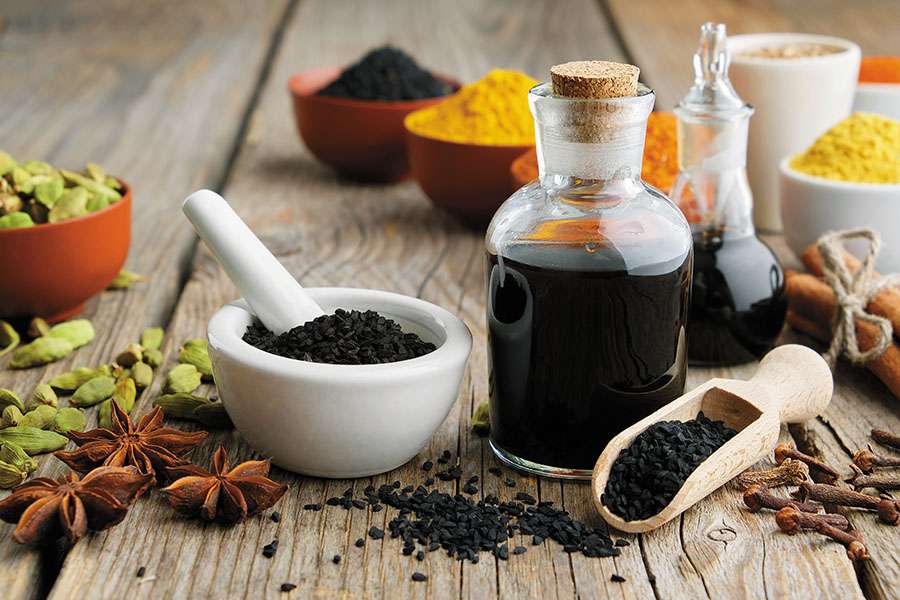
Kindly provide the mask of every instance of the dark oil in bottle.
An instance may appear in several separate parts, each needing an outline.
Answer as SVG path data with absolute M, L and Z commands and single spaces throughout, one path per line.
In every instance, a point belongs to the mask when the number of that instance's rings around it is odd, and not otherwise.
M 733 239 L 723 238 L 720 232 L 694 233 L 694 271 L 690 315 L 688 321 L 688 353 L 690 364 L 740 364 L 758 359 L 772 347 L 783 326 L 787 305 L 784 289 L 784 275 L 781 265 L 769 247 L 754 235 Z
M 610 438 L 683 393 L 686 370 L 685 322 L 688 313 L 691 253 L 663 263 L 645 264 L 638 273 L 628 271 L 623 256 L 613 247 L 602 247 L 586 253 L 584 245 L 554 244 L 550 245 L 516 244 L 504 249 L 502 259 L 488 253 L 488 321 L 491 397 L 491 442 L 502 454 L 543 466 L 589 472 Z

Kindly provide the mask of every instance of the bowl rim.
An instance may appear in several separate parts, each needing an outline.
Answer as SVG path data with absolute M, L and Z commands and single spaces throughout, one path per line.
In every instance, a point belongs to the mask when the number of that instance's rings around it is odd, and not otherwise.
M 124 192 L 119 200 L 102 209 L 87 214 L 76 218 L 68 219 L 55 223 L 46 223 L 36 224 L 30 227 L 0 228 L 0 236 L 11 235 L 23 235 L 40 231 L 51 231 L 57 228 L 64 227 L 76 223 L 84 222 L 93 218 L 98 218 L 104 214 L 120 208 L 126 200 L 131 201 L 131 186 L 123 180 L 116 178 L 124 186 Z
M 790 167 L 790 162 L 796 155 L 791 155 L 781 160 L 779 164 L 779 170 L 783 176 L 790 177 L 807 184 L 825 188 L 836 188 L 851 191 L 883 191 L 887 192 L 900 193 L 900 183 L 893 184 L 889 183 L 855 182 L 851 182 L 839 180 L 834 180 L 808 174 L 797 171 Z
M 345 67 L 333 65 L 311 68 L 292 74 L 288 79 L 288 90 L 295 99 L 313 99 L 324 104 L 354 108 L 361 108 L 381 110 L 415 110 L 441 101 L 457 93 L 463 85 L 461 81 L 444 73 L 428 70 L 432 75 L 450 85 L 453 89 L 450 94 L 414 100 L 370 100 L 329 96 L 319 96 L 317 93 L 324 85 L 309 92 L 302 92 L 297 89 L 302 78 L 315 74 L 332 71 L 336 73 L 335 80 Z M 329 84 L 333 79 L 328 81 Z
M 459 146 L 461 149 L 475 147 L 481 149 L 500 149 L 507 150 L 520 149 L 522 154 L 529 150 L 536 147 L 536 141 L 526 145 L 516 144 L 484 144 L 469 142 L 462 142 L 444 139 L 421 134 L 410 129 L 407 122 L 411 114 L 404 117 L 404 130 L 411 136 L 431 142 L 435 142 L 451 146 Z
M 271 354 L 246 343 L 235 329 L 239 323 L 254 316 L 243 297 L 226 304 L 216 311 L 208 322 L 207 335 L 211 347 L 235 361 L 257 370 L 265 371 L 284 377 L 322 382 L 339 380 L 346 381 L 348 377 L 357 378 L 354 383 L 362 381 L 396 381 L 404 376 L 443 372 L 467 360 L 472 348 L 472 335 L 468 327 L 460 318 L 441 307 L 421 299 L 392 292 L 363 288 L 339 287 L 314 287 L 305 289 L 315 295 L 334 295 L 361 300 L 375 298 L 426 314 L 443 327 L 446 338 L 438 348 L 429 354 L 399 362 L 364 365 L 345 365 L 304 361 Z
M 855 56 L 861 57 L 861 50 L 858 44 L 848 39 L 835 36 L 809 33 L 791 32 L 758 32 L 729 36 L 727 40 L 729 59 L 732 64 L 738 63 L 748 65 L 771 64 L 789 68 L 793 65 L 803 67 L 818 63 Z M 742 48 L 767 43 L 763 40 L 770 40 L 774 43 L 789 43 L 793 41 L 811 43 L 818 43 L 841 47 L 841 51 L 822 55 L 798 57 L 760 57 L 740 55 L 734 46 Z

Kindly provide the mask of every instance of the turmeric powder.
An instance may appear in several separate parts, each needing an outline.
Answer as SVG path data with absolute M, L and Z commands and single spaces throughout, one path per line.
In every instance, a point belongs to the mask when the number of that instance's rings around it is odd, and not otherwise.
M 870 113 L 856 113 L 831 128 L 803 153 L 795 156 L 790 161 L 790 167 L 799 172 L 827 179 L 851 182 L 893 184 L 900 184 L 900 121 Z
M 478 82 L 464 86 L 460 91 L 439 104 L 413 112 L 405 118 L 406 128 L 419 135 L 453 142 L 503 146 L 516 145 L 529 145 L 534 143 L 534 127 L 528 101 L 528 91 L 539 82 L 518 71 L 496 69 L 491 71 Z

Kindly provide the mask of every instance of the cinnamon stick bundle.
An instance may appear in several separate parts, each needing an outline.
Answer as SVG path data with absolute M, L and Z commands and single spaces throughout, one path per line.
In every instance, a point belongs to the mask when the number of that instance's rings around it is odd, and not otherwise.
M 900 340 L 900 288 L 887 288 L 880 291 L 867 305 L 866 310 L 870 314 L 884 317 L 891 321 L 893 329 L 893 335 L 896 340 Z M 812 244 L 806 248 L 801 257 L 803 263 L 810 272 L 819 277 L 824 276 L 824 262 L 816 244 Z M 861 267 L 861 261 L 845 250 L 844 255 L 845 264 L 852 274 Z
M 825 343 L 829 343 L 831 336 L 831 324 L 837 309 L 836 295 L 829 285 L 815 276 L 789 271 L 786 275 L 785 289 L 788 301 L 787 321 L 792 327 Z M 885 384 L 895 397 L 900 398 L 900 346 L 895 340 L 881 356 L 867 362 L 865 366 Z M 860 350 L 865 351 L 875 346 L 880 334 L 878 327 L 868 322 L 857 319 L 855 323 Z

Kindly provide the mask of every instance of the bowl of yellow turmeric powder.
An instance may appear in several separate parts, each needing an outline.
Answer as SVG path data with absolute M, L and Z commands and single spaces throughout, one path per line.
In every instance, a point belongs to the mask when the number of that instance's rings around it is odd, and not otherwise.
M 790 248 L 799 256 L 808 245 L 815 242 L 824 232 L 856 227 L 871 227 L 880 232 L 883 243 L 877 266 L 883 272 L 900 272 L 900 121 L 872 113 L 855 113 L 827 131 L 804 152 L 784 159 L 780 165 L 780 199 L 785 238 Z
M 410 113 L 404 121 L 407 132 L 407 147 L 413 177 L 434 204 L 470 226 L 485 227 L 496 210 L 513 191 L 509 173 L 513 161 L 534 146 L 534 126 L 528 102 L 528 91 L 539 82 L 518 71 L 495 69 L 477 82 L 464 86 L 456 94 L 433 106 Z

